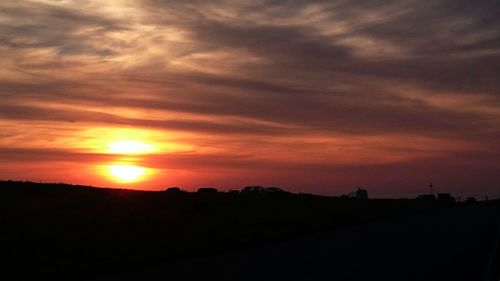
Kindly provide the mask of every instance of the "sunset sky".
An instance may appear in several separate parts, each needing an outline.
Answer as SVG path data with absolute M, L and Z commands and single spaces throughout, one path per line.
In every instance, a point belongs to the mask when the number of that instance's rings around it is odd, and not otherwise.
M 64 182 L 102 186 L 157 190 L 174 185 L 191 191 L 200 186 L 216 186 L 223 190 L 251 185 L 280 186 L 292 191 L 339 195 L 361 186 L 367 187 L 371 195 L 381 197 L 404 197 L 426 192 L 431 181 L 437 191 L 465 195 L 500 197 L 500 0 L 299 1 L 259 0 L 252 1 L 68 0 L 0 1 L 0 179 Z

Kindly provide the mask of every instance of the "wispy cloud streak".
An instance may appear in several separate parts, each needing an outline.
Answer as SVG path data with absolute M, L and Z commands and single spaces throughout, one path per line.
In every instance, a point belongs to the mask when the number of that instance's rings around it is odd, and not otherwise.
M 269 179 L 270 169 L 281 175 L 296 175 L 297 186 L 305 184 L 298 171 L 322 173 L 318 184 L 332 186 L 332 192 L 351 179 L 366 176 L 366 167 L 415 167 L 415 175 L 408 175 L 416 185 L 423 184 L 421 178 L 442 178 L 430 172 L 418 172 L 422 165 L 437 166 L 461 159 L 489 171 L 493 151 L 500 147 L 500 81 L 497 77 L 500 64 L 500 4 L 496 1 L 439 0 L 427 3 L 412 0 L 348 1 L 159 1 L 147 0 L 125 1 L 40 1 L 0 2 L 0 123 L 5 125 L 0 136 L 0 156 L 9 157 L 13 163 L 27 160 L 20 155 L 33 155 L 48 162 L 72 161 L 93 163 L 91 152 L 74 151 L 72 147 L 65 147 L 61 139 L 68 138 L 81 139 L 84 130 L 97 127 L 133 128 L 152 131 L 156 134 L 182 136 L 182 141 L 191 148 L 188 154 L 159 153 L 143 163 L 156 169 L 192 171 L 202 169 L 232 170 L 231 175 L 223 184 L 240 184 L 245 173 L 252 171 L 256 178 Z M 450 188 L 454 185 L 469 185 L 478 180 L 478 173 L 473 173 L 458 182 L 442 179 Z M 35 134 L 47 127 L 69 133 L 55 134 L 51 141 Z M 32 127 L 32 141 L 11 147 L 16 135 L 29 136 L 28 127 Z M 486 174 L 490 179 L 481 188 L 488 189 L 500 180 L 496 174 Z M 380 178 L 372 183 L 383 193 L 389 181 Z M 446 174 L 464 172 L 451 165 Z M 0 166 L 0 177 L 9 176 Z M 476 159 L 465 157 L 471 153 L 478 155 Z M 338 173 L 348 168 L 345 177 Z

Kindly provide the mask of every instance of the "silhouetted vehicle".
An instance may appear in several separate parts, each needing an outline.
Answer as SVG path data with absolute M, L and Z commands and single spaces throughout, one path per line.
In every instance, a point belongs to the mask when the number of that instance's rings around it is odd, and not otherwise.
M 365 189 L 360 188 L 362 187 L 357 187 L 359 188 L 355 191 L 348 194 L 348 197 L 362 199 L 368 199 L 368 191 Z
M 165 192 L 172 193 L 180 193 L 181 191 L 180 187 L 170 187 L 166 189 Z
M 278 187 L 273 187 L 253 186 L 247 186 L 239 193 L 244 194 L 283 194 L 290 193 Z
M 455 198 L 449 193 L 438 193 L 437 196 L 437 200 L 443 202 L 455 202 Z
M 419 195 L 418 194 L 417 199 L 424 200 L 436 200 L 436 196 L 433 194 L 421 194 L 423 195 Z
M 290 193 L 278 187 L 266 187 L 265 190 L 269 193 L 278 193 L 283 194 Z
M 215 188 L 211 187 L 202 187 L 197 190 L 197 193 L 216 193 L 219 191 Z
M 258 194 L 265 193 L 267 192 L 265 188 L 261 186 L 246 186 L 246 187 L 242 189 L 241 193 L 244 194 Z

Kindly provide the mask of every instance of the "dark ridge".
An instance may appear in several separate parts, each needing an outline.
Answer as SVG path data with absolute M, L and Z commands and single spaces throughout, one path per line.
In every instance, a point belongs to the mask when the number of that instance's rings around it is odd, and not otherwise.
M 4 265 L 7 270 L 23 274 L 54 278 L 65 276 L 82 277 L 98 273 L 127 270 L 157 263 L 197 256 L 209 255 L 277 242 L 318 233 L 379 221 L 409 217 L 448 208 L 463 208 L 484 203 L 461 203 L 403 199 L 374 199 L 362 200 L 344 197 L 329 197 L 306 194 L 279 193 L 266 195 L 217 192 L 200 193 L 136 191 L 54 183 L 43 183 L 11 181 L 0 181 L 0 248 L 9 259 Z

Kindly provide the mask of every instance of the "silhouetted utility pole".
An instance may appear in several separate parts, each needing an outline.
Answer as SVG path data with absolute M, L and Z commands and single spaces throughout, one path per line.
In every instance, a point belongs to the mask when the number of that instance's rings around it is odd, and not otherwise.
M 434 194 L 432 181 L 429 185 L 430 190 L 430 194 Z

